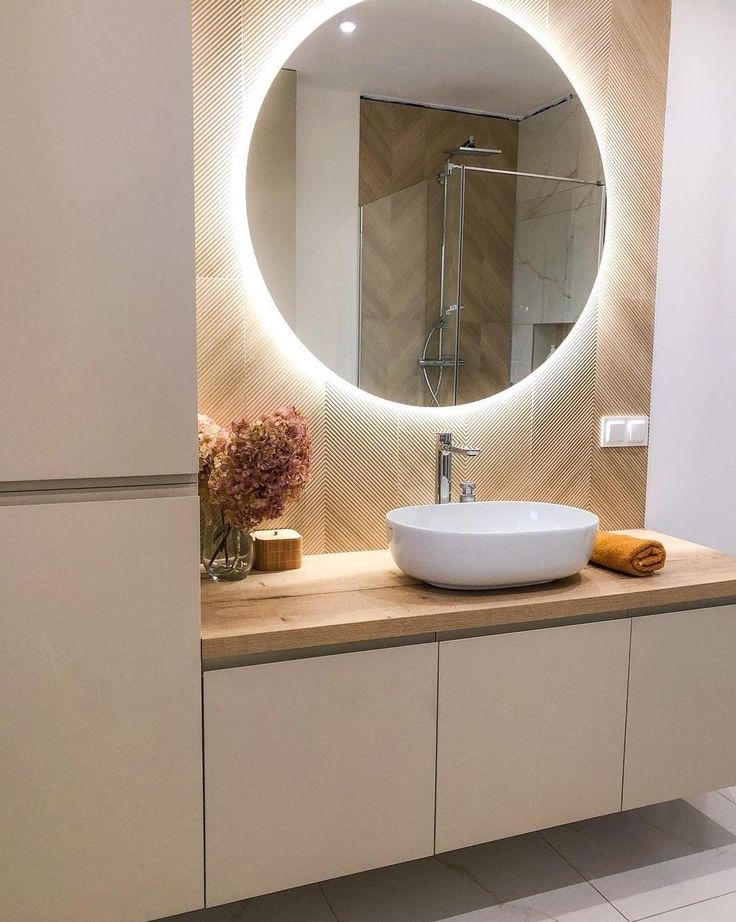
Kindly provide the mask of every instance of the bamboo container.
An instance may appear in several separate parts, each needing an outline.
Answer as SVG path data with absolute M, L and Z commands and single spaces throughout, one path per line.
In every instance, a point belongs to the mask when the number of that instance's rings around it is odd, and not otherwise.
M 252 532 L 255 554 L 254 568 L 259 571 L 270 572 L 299 569 L 302 565 L 303 553 L 303 544 L 302 537 L 297 531 L 289 529 L 272 529 Z

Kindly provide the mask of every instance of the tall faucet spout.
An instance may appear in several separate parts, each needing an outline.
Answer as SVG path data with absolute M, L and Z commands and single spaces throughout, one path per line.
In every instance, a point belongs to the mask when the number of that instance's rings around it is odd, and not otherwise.
M 441 432 L 437 434 L 438 440 L 436 492 L 436 503 L 441 504 L 452 503 L 453 459 L 454 454 L 469 457 L 477 457 L 480 453 L 480 449 L 468 446 L 458 446 L 453 443 L 453 437 L 451 432 Z

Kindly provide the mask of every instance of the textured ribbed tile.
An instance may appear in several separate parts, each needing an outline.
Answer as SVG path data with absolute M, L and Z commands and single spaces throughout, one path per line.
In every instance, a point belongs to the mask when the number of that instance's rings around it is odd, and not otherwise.
M 242 0 L 243 10 L 243 66 L 244 88 L 246 92 L 258 77 L 259 70 L 265 59 L 275 46 L 303 15 L 322 5 L 322 0 Z M 208 0 L 216 4 L 220 0 Z
M 326 551 L 333 552 L 349 549 L 361 550 L 386 546 L 384 521 L 385 513 L 400 504 L 398 487 L 399 477 L 399 463 L 397 413 L 387 405 L 381 405 L 357 392 L 346 393 L 341 386 L 327 383 L 326 462 L 328 478 L 326 489 Z
M 661 157 L 663 141 L 662 114 L 666 100 L 667 39 L 669 34 L 669 1 L 653 0 L 644 5 L 617 0 L 614 7 L 609 84 L 607 169 L 613 216 L 609 226 L 610 262 L 602 292 L 599 337 L 598 382 L 599 408 L 604 412 L 648 412 L 649 403 L 661 181 Z
M 589 310 L 576 327 L 574 339 L 563 344 L 560 357 L 547 362 L 533 380 L 530 498 L 539 500 L 589 506 L 591 501 L 590 490 L 592 467 L 592 455 L 596 434 L 594 415 L 595 353 L 596 331 L 595 312 Z
M 435 500 L 438 432 L 452 432 L 454 441 L 458 444 L 467 444 L 467 427 L 461 413 L 455 412 L 451 409 L 420 412 L 401 407 L 397 412 L 399 465 L 398 505 L 411 505 L 431 503 Z M 464 467 L 458 458 L 455 467 L 455 491 Z
M 495 0 L 491 2 L 483 0 L 489 6 L 512 19 L 520 25 L 536 34 L 542 34 L 546 28 L 547 18 L 548 0 Z
M 669 0 L 654 0 L 644 5 L 625 0 L 615 0 L 613 11 L 609 79 L 607 172 L 609 191 L 613 204 L 608 234 L 609 259 L 601 290 L 596 383 L 596 416 L 622 414 L 649 414 L 662 156 L 670 10 Z M 646 449 L 597 451 L 592 474 L 592 501 L 607 527 L 627 528 L 640 526 L 644 519 L 646 486 Z
M 492 400 L 470 406 L 465 413 L 469 443 L 481 449 L 480 457 L 463 461 L 460 467 L 464 479 L 477 481 L 477 495 L 480 500 L 520 500 L 529 498 L 530 484 L 532 403 L 532 388 L 527 384 L 523 384 L 516 390 L 501 394 Z
M 450 428 L 459 440 L 478 442 L 482 457 L 457 466 L 457 475 L 477 480 L 482 498 L 537 498 L 589 505 L 600 513 L 606 527 L 643 525 L 646 467 L 646 449 L 602 451 L 597 446 L 597 420 L 604 413 L 648 413 L 661 160 L 669 31 L 669 0 L 506 0 L 488 4 L 548 40 L 580 91 L 603 147 L 610 202 L 606 275 L 599 285 L 599 326 L 591 310 L 556 355 L 529 381 L 496 398 L 436 416 L 377 403 L 338 383 L 326 383 L 299 370 L 290 351 L 271 333 L 266 315 L 254 306 L 245 308 L 243 343 L 237 314 L 244 304 L 236 286 L 225 285 L 224 277 L 237 275 L 230 196 L 233 146 L 240 126 L 242 93 L 248 94 L 268 53 L 302 15 L 319 5 L 319 0 L 194 0 L 197 255 L 199 275 L 221 277 L 199 285 L 201 408 L 216 416 L 260 413 L 285 402 L 294 403 L 308 415 L 315 439 L 315 477 L 303 500 L 287 511 L 284 521 L 302 531 L 311 552 L 384 546 L 383 515 L 391 506 L 431 500 L 434 488 L 434 432 Z
M 245 336 L 243 283 L 236 279 L 198 278 L 196 287 L 197 319 L 198 407 L 200 412 L 205 413 L 223 425 L 242 412 L 242 401 L 245 390 Z
M 242 0 L 193 0 L 194 139 L 195 177 L 195 223 L 197 276 L 238 276 L 240 269 L 231 211 L 233 153 L 243 119 L 242 72 L 243 22 Z
M 547 32 L 551 47 L 585 105 L 589 116 L 598 129 L 599 140 L 605 145 L 607 124 L 608 82 L 612 32 L 613 0 L 588 0 L 584 4 L 578 0 L 549 0 Z
M 641 528 L 644 520 L 646 501 L 647 449 L 642 447 L 601 449 L 597 445 L 594 449 L 592 479 L 592 507 L 601 519 L 601 526 L 606 529 L 622 529 Z
M 246 351 L 245 361 L 247 385 L 241 396 L 242 413 L 250 418 L 285 405 L 296 405 L 307 419 L 312 439 L 312 471 L 309 483 L 301 498 L 287 507 L 284 517 L 276 522 L 264 522 L 264 527 L 293 527 L 302 534 L 306 553 L 319 553 L 324 549 L 325 535 L 325 496 L 328 473 L 325 448 L 325 386 L 323 382 L 305 374 L 294 360 L 289 348 L 292 333 L 285 331 L 282 337 L 273 334 L 271 328 L 265 325 L 258 309 L 246 300 L 245 313 Z

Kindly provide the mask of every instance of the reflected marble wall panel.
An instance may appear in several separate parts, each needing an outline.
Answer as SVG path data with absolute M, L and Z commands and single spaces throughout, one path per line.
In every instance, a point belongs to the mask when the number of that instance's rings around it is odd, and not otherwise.
M 571 214 L 568 210 L 517 221 L 514 270 L 514 320 L 518 323 L 554 323 L 566 321 L 574 309 L 569 286 L 569 268 L 573 258 L 572 253 L 573 238 Z
M 518 161 L 520 170 L 548 175 L 584 178 L 594 180 L 602 178 L 602 167 L 592 126 L 578 97 L 573 97 L 564 102 L 522 120 L 519 130 L 519 146 Z M 520 187 L 520 201 L 542 198 L 549 193 L 549 183 L 545 180 L 527 179 Z
M 518 382 L 528 375 L 532 369 L 533 341 L 534 327 L 533 323 L 513 323 L 512 330 L 511 373 L 512 384 Z
M 527 368 L 534 369 L 538 363 L 529 353 L 528 331 L 522 332 L 522 324 L 569 324 L 575 322 L 586 305 L 597 274 L 602 193 L 598 186 L 579 187 L 542 179 L 525 178 L 518 181 L 513 301 L 514 334 L 524 337 L 515 350 L 514 381 L 520 380 Z M 586 113 L 576 96 L 549 109 L 522 120 L 519 132 L 519 169 L 523 171 L 595 180 L 602 178 L 602 167 L 595 137 Z

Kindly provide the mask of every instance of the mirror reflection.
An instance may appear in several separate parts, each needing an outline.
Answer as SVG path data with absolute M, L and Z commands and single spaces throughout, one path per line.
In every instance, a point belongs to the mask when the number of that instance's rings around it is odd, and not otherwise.
M 567 77 L 534 39 L 509 20 L 473 0 L 365 0 L 322 25 L 294 53 L 272 84 L 257 121 L 248 160 L 247 211 L 255 253 L 274 300 L 296 334 L 318 358 L 343 378 L 380 397 L 414 406 L 445 406 L 481 400 L 522 380 L 552 355 L 572 329 L 587 302 L 598 271 L 605 223 L 605 189 L 600 155 L 590 122 Z

